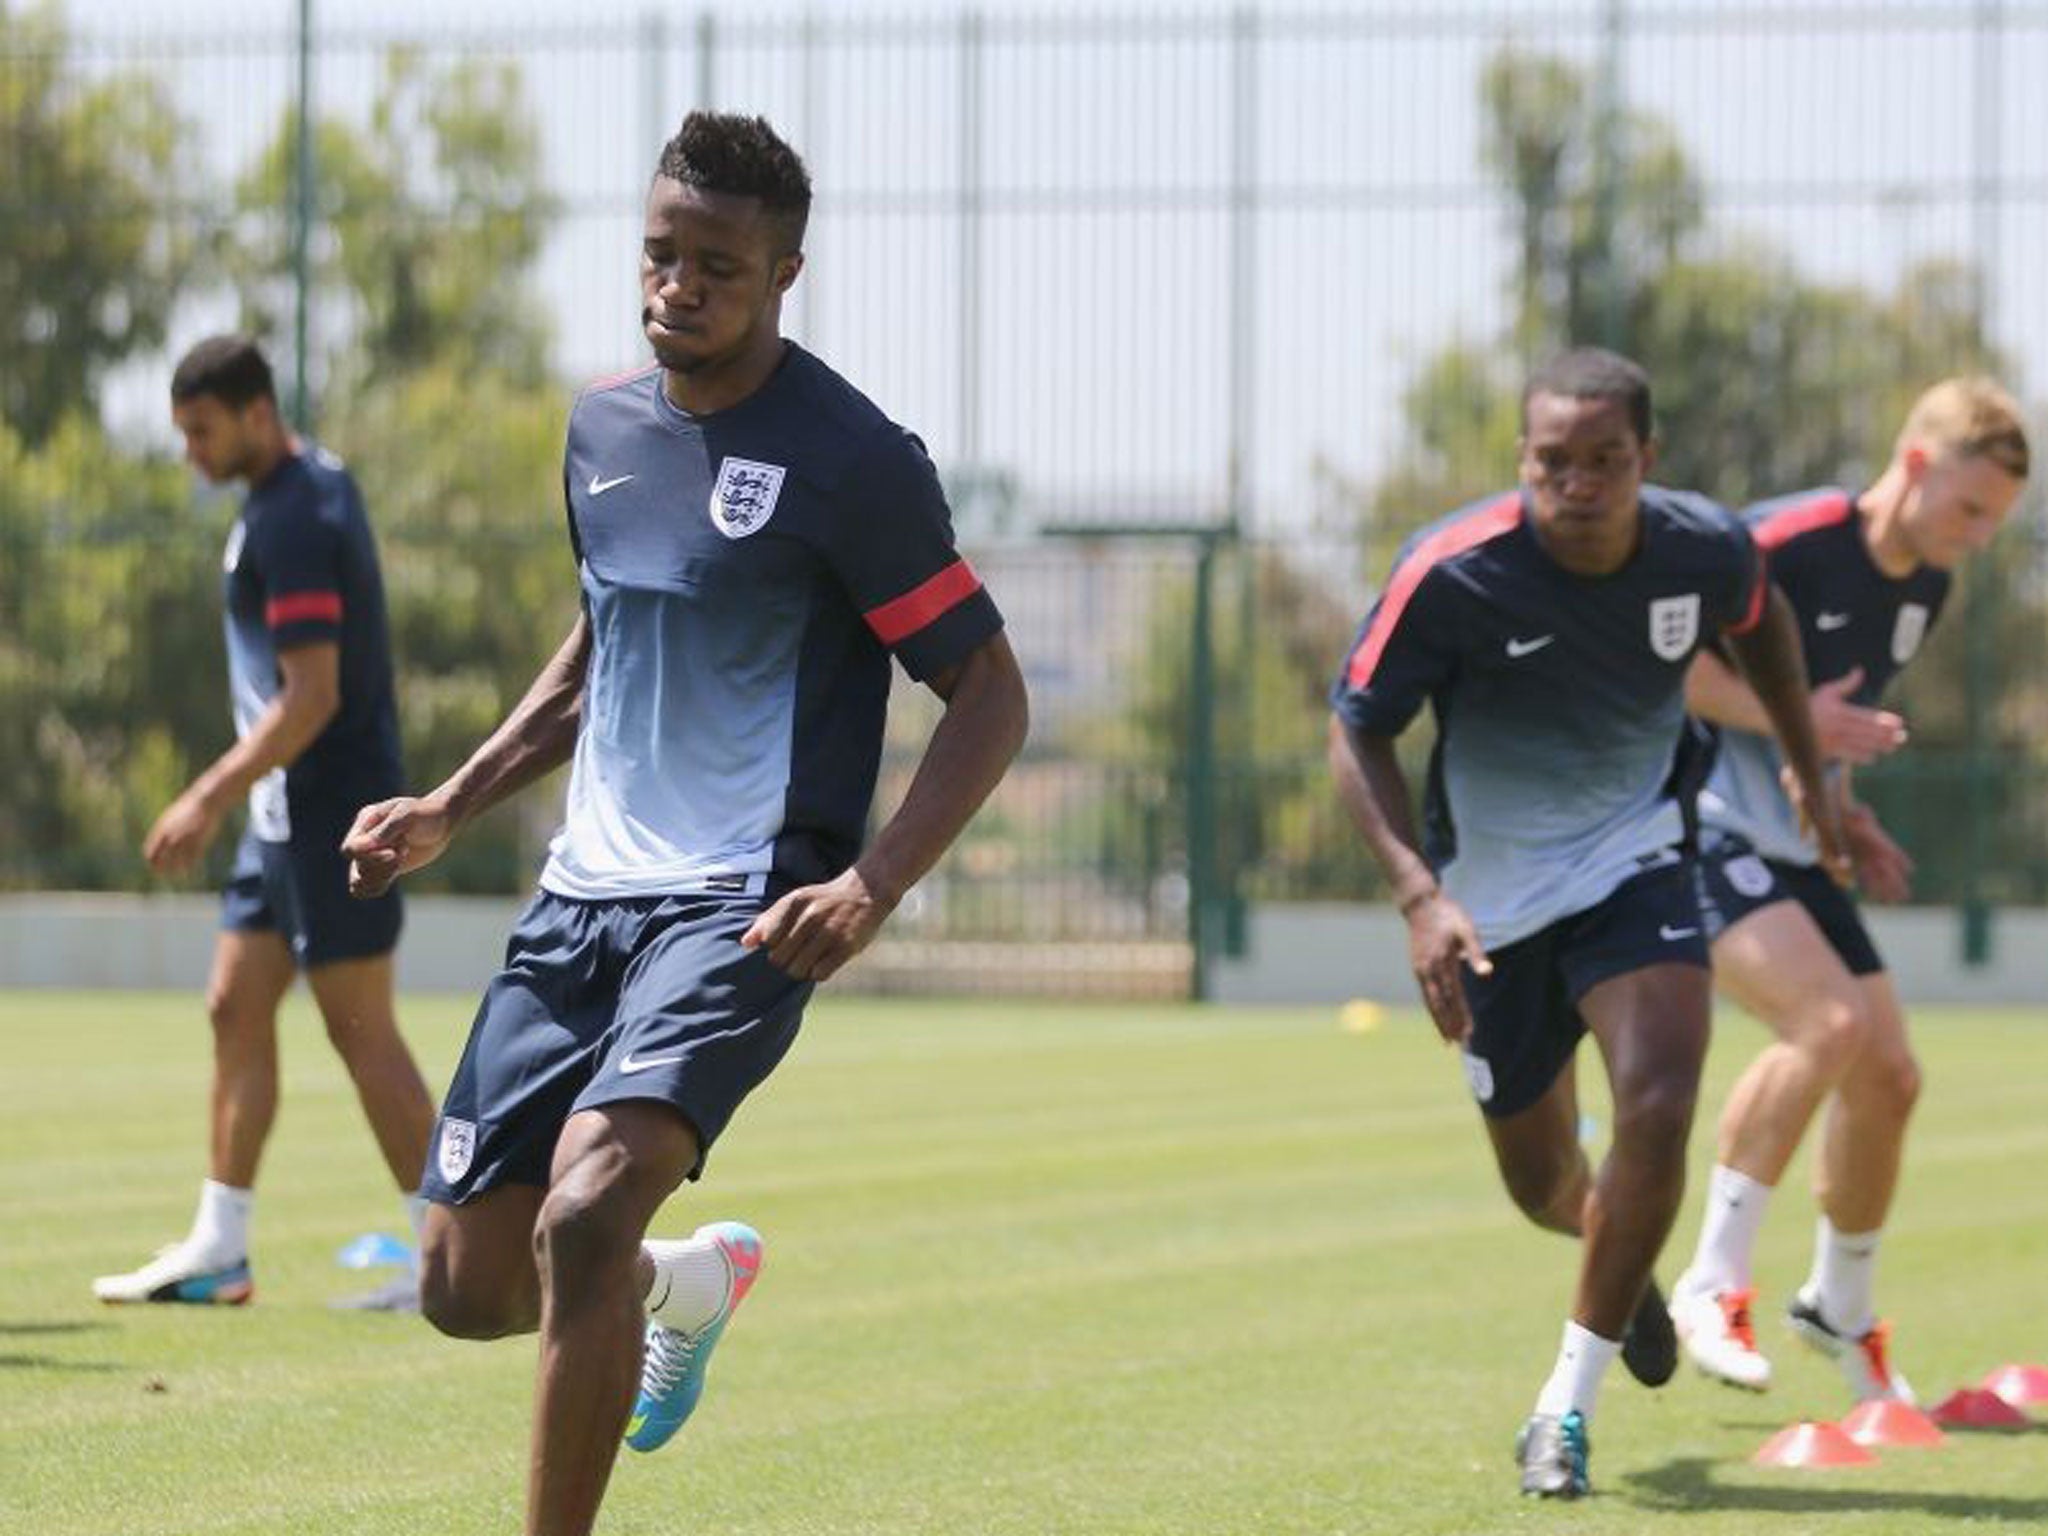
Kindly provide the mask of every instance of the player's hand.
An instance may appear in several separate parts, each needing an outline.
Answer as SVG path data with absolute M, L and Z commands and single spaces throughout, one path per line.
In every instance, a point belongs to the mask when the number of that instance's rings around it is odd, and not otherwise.
M 188 789 L 160 814 L 144 841 L 142 851 L 149 866 L 160 875 L 182 875 L 195 865 L 218 829 L 220 813 L 208 805 L 203 797 Z
M 1890 837 L 1869 807 L 1860 803 L 1847 807 L 1843 818 L 1844 830 L 1859 886 L 1866 895 L 1879 902 L 1903 902 L 1910 894 L 1910 882 L 1915 866 L 1910 856 Z
M 1473 1027 L 1461 972 L 1467 965 L 1478 975 L 1490 975 L 1492 966 L 1481 945 L 1475 926 L 1464 909 L 1439 890 L 1423 898 L 1407 912 L 1411 964 L 1427 1007 L 1442 1037 L 1449 1043 L 1464 1044 Z
M 1838 884 L 1848 889 L 1853 883 L 1854 869 L 1844 828 L 1841 796 L 1832 782 L 1820 784 L 1816 793 L 1810 794 L 1789 765 L 1780 770 L 1780 784 L 1797 811 L 1802 835 L 1816 843 L 1822 867 Z
M 1907 743 L 1908 735 L 1904 719 L 1891 711 L 1858 705 L 1850 701 L 1850 696 L 1864 679 L 1863 668 L 1857 667 L 1833 680 L 1816 686 L 1811 691 L 1811 706 L 1817 742 L 1822 757 L 1862 765 L 1878 760 Z
M 453 817 L 445 806 L 427 797 L 397 797 L 361 808 L 340 847 L 350 860 L 348 883 L 350 896 L 367 899 L 384 895 L 398 877 L 428 864 L 445 849 L 455 830 Z
M 756 918 L 739 941 L 747 948 L 765 948 L 772 964 L 796 979 L 824 982 L 868 945 L 896 905 L 871 889 L 855 866 L 829 882 L 791 890 Z

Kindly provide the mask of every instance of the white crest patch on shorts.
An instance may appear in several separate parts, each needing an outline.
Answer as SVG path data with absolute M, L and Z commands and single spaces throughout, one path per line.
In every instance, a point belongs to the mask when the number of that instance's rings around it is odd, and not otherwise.
M 1894 661 L 1903 665 L 1917 653 L 1925 634 L 1930 611 L 1924 604 L 1908 603 L 1902 605 L 1897 614 L 1891 641 L 1891 654 Z
M 709 514 L 721 533 L 730 539 L 740 539 L 758 531 L 772 516 L 786 472 L 782 466 L 728 456 L 721 461 L 718 477 L 709 502 Z
M 437 1167 L 443 1179 L 451 1184 L 458 1182 L 471 1168 L 476 1145 L 476 1125 L 470 1121 L 448 1117 L 443 1119 L 437 1152 Z
M 1654 654 L 1664 661 L 1678 661 L 1687 656 L 1694 647 L 1699 632 L 1700 595 L 1693 593 L 1673 597 L 1654 599 L 1649 606 L 1649 640 Z
M 1461 1059 L 1466 1077 L 1475 1100 L 1483 1104 L 1491 1100 L 1495 1091 L 1495 1084 L 1491 1065 L 1486 1059 L 1467 1050 L 1461 1049 Z
M 1745 898 L 1755 899 L 1767 895 L 1773 887 L 1774 878 L 1767 864 L 1758 856 L 1751 854 L 1729 860 L 1723 867 L 1723 873 L 1730 887 Z

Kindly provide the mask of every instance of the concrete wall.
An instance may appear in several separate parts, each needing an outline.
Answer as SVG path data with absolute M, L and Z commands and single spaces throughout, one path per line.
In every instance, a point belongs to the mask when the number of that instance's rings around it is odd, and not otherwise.
M 1405 1004 L 1417 996 L 1407 957 L 1405 924 L 1389 907 L 1345 904 L 1289 904 L 1261 907 L 1250 913 L 1246 956 L 1218 964 L 1213 989 L 1218 1000 L 1246 1002 L 1303 1002 L 1360 997 Z M 1866 920 L 1908 1003 L 2048 1004 L 2048 910 L 2008 909 L 1994 917 L 1990 963 L 1973 969 L 1962 962 L 1960 920 L 1952 908 L 1867 909 Z
M 204 984 L 219 907 L 211 895 L 162 896 L 27 894 L 0 896 L 0 987 L 199 989 Z M 1213 982 L 1217 1000 L 1247 1002 L 1325 1002 L 1360 997 L 1404 1004 L 1414 997 L 1402 922 L 1386 907 L 1343 904 L 1290 904 L 1256 908 L 1249 916 L 1247 956 L 1218 963 Z M 1908 1002 L 2038 1004 L 2048 1008 L 2048 910 L 2010 909 L 1995 917 L 1990 964 L 1974 969 L 1961 963 L 1959 919 L 1947 908 L 1872 910 L 1870 924 Z M 497 967 L 522 898 L 420 897 L 409 901 L 406 937 L 399 950 L 399 985 L 409 991 L 476 993 Z M 902 990 L 892 947 L 848 971 L 848 990 Z M 1058 980 L 1064 972 L 1058 954 L 1038 954 L 1032 970 Z M 928 957 L 919 974 L 941 972 Z

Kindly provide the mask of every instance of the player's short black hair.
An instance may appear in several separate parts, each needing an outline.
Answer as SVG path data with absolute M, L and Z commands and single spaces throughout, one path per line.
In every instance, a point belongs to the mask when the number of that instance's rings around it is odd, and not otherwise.
M 1538 367 L 1527 380 L 1521 400 L 1522 427 L 1526 430 L 1529 402 L 1540 393 L 1570 398 L 1620 401 L 1625 407 L 1638 440 L 1647 443 L 1653 435 L 1654 419 L 1649 375 L 1639 364 L 1615 352 L 1595 347 L 1579 347 L 1560 354 Z
M 661 152 L 655 176 L 703 190 L 758 199 L 784 234 L 784 254 L 800 252 L 811 200 L 811 182 L 802 160 L 762 116 L 691 111 Z
M 210 337 L 194 345 L 178 363 L 171 379 L 171 398 L 176 405 L 209 395 L 238 410 L 258 399 L 276 399 L 272 368 L 256 343 L 244 335 L 229 334 Z

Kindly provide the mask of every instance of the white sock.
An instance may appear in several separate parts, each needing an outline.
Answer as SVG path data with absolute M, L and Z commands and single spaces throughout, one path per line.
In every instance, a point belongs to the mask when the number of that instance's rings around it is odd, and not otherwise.
M 715 1321 L 728 1304 L 731 1287 L 731 1268 L 715 1239 L 709 1236 L 679 1241 L 649 1241 L 643 1246 L 653 1261 L 654 1276 L 645 1302 L 650 1318 L 679 1332 L 694 1333 Z
M 1717 1162 L 1712 1171 L 1706 1196 L 1704 1218 L 1694 1259 L 1679 1284 L 1679 1291 L 1688 1296 L 1749 1287 L 1754 1247 L 1773 1189 L 1737 1170 Z
M 1875 1265 L 1882 1229 L 1856 1234 L 1839 1233 L 1824 1215 L 1817 1220 L 1813 1270 L 1804 1290 L 1831 1326 L 1849 1338 L 1860 1338 L 1874 1324 L 1873 1291 Z
M 1576 1408 L 1588 1422 L 1592 1419 L 1599 1388 L 1606 1371 L 1619 1354 L 1621 1341 L 1604 1339 L 1572 1321 L 1566 1322 L 1554 1370 L 1540 1393 L 1534 1410 L 1538 1415 L 1560 1416 Z
M 247 1259 L 248 1253 L 248 1234 L 253 1211 L 254 1189 L 236 1188 L 208 1179 L 203 1182 L 201 1194 L 193 1225 L 186 1241 L 188 1248 L 202 1261 L 221 1267 Z

